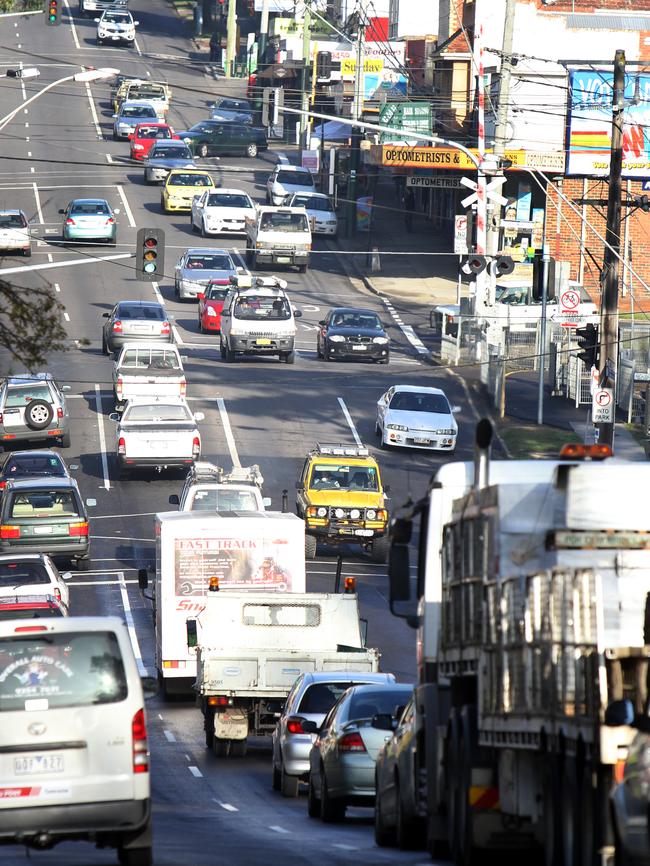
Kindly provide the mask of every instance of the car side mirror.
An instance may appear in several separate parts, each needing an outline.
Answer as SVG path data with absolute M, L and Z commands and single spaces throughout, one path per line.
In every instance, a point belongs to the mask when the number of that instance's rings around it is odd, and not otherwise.
M 385 494 L 389 494 L 391 489 L 390 485 L 384 485 L 383 490 Z
M 315 721 L 311 720 L 303 720 L 302 724 L 302 728 L 305 733 L 318 733 L 319 727 Z
M 139 26 L 140 22 L 141 21 L 136 20 L 132 23 L 136 26 Z
M 115 208 L 113 211 L 114 216 L 115 215 L 119 215 L 121 212 L 122 211 L 118 208 Z
M 194 416 L 195 421 L 203 421 L 205 418 L 205 414 L 202 412 L 196 412 L 195 411 Z
M 59 209 L 58 212 L 59 214 L 63 215 L 67 212 L 63 209 Z
M 134 135 L 133 133 L 129 133 L 127 137 L 128 140 L 131 141 L 134 139 Z
M 101 19 L 99 18 L 94 18 L 94 22 L 97 23 L 99 23 Z
M 146 568 L 139 568 L 138 571 L 138 584 L 140 590 L 144 590 L 148 588 L 149 583 L 148 572 Z
M 322 320 L 318 322 L 319 325 L 324 326 L 326 325 L 326 321 L 324 320 Z
M 109 312 L 105 312 L 102 314 L 102 318 L 110 318 L 110 314 Z
M 371 727 L 379 730 L 392 731 L 394 727 L 394 719 L 390 714 L 384 713 L 379 713 L 374 715 L 371 721 Z
M 205 300 L 205 293 L 198 293 L 196 297 L 200 300 Z
M 180 504 L 180 500 L 178 495 L 176 494 L 171 494 L 169 497 L 168 501 L 170 505 L 174 505 L 179 506 Z
M 141 682 L 143 693 L 145 700 L 156 697 L 158 693 L 158 682 L 157 677 L 149 676 L 141 676 Z
M 303 490 L 304 488 L 304 486 L 302 482 L 301 481 L 297 481 L 296 480 L 295 485 L 296 490 Z
M 95 507 L 97 504 L 97 500 L 93 498 L 87 498 L 85 501 L 86 506 L 90 508 Z
M 221 318 L 224 319 L 222 318 L 230 317 L 230 312 L 226 311 L 222 311 L 221 314 Z
M 119 422 L 120 418 L 120 414 L 116 412 L 114 412 L 109 414 L 109 420 L 113 421 L 114 422 Z
M 266 507 L 270 507 L 272 503 L 272 501 L 271 497 L 263 497 L 262 502 L 265 508 Z
M 301 318 L 302 316 L 302 311 L 298 310 L 294 310 L 293 312 L 294 318 Z
M 453 406 L 451 412 L 452 410 L 452 414 L 458 414 L 462 411 L 462 407 L 458 406 Z
M 188 649 L 196 648 L 198 644 L 198 638 L 197 621 L 194 619 L 186 619 L 186 627 L 187 645 Z
M 64 581 L 70 579 L 72 576 L 71 572 L 68 571 L 64 573 L 61 576 Z
M 605 725 L 615 727 L 633 724 L 635 716 L 634 705 L 629 699 L 613 700 L 606 708 L 604 721 Z
M 69 391 L 71 390 L 71 386 L 67 384 L 61 386 L 60 389 L 63 392 Z
M 119 114 L 113 114 L 112 117 L 113 119 L 117 119 L 118 115 Z

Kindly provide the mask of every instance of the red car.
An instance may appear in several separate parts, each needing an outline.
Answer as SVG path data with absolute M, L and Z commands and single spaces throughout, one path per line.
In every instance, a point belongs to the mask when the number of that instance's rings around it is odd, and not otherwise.
M 227 294 L 231 285 L 229 280 L 212 280 L 206 288 L 205 293 L 198 293 L 198 320 L 199 330 L 201 333 L 212 332 L 220 332 L 221 326 L 221 314 Z
M 133 160 L 141 161 L 145 159 L 156 141 L 180 138 L 174 132 L 172 127 L 165 123 L 142 123 L 137 125 L 133 133 L 128 136 L 130 143 L 130 155 Z

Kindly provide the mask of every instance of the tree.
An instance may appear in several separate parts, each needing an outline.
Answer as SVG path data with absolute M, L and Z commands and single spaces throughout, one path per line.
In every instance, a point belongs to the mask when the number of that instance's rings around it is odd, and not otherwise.
M 51 287 L 47 286 L 37 288 L 18 286 L 0 278 L 0 351 L 4 350 L 21 365 L 31 372 L 46 365 L 49 353 L 68 350 L 70 344 L 70 340 L 62 323 L 63 305 L 56 297 Z

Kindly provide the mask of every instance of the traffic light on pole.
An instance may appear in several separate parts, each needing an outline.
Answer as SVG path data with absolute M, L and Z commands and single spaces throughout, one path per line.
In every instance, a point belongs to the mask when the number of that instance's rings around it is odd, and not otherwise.
M 165 239 L 163 230 L 154 228 L 143 228 L 138 231 L 136 245 L 136 278 L 141 281 L 154 282 L 161 280 L 164 274 L 164 255 Z
M 46 0 L 46 23 L 51 26 L 60 24 L 61 22 L 60 16 L 61 12 L 61 4 L 62 0 Z
M 599 356 L 599 326 L 589 323 L 583 328 L 577 328 L 575 332 L 579 347 L 584 351 L 576 353 L 577 357 L 581 359 L 589 371 L 593 367 L 598 368 Z

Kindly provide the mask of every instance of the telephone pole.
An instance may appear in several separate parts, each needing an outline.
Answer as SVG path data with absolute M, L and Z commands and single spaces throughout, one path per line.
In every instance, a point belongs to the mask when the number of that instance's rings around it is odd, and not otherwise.
M 619 270 L 622 177 L 625 74 L 626 59 L 624 50 L 617 50 L 615 54 L 613 80 L 611 153 L 609 175 L 609 188 L 607 214 L 606 241 L 601 278 L 602 294 L 600 341 L 600 387 L 613 389 L 615 394 L 618 351 L 618 316 Z M 599 423 L 599 444 L 613 446 L 615 405 L 612 399 L 612 421 Z
M 228 0 L 227 19 L 227 34 L 226 57 L 226 61 L 225 78 L 232 78 L 234 71 L 234 62 L 236 50 L 236 0 Z
M 356 221 L 357 177 L 360 166 L 360 147 L 362 132 L 360 127 L 353 126 L 351 130 L 351 141 L 350 164 L 347 195 L 348 199 L 346 234 L 349 239 L 356 235 Z M 354 93 L 352 112 L 353 119 L 357 121 L 361 119 L 363 112 L 365 76 L 365 28 L 363 24 L 361 15 L 365 15 L 365 7 L 362 7 L 359 17 L 358 25 Z
M 258 38 L 258 46 L 257 69 L 260 73 L 264 64 L 265 66 L 265 56 L 268 39 L 269 15 L 269 0 L 263 0 L 261 15 L 260 31 Z
M 304 149 L 308 149 L 308 132 L 310 121 L 309 117 L 307 113 L 310 105 L 310 96 L 309 77 L 311 66 L 311 11 L 308 1 L 305 5 L 303 24 L 303 36 L 302 45 L 303 65 L 301 79 L 301 88 L 302 92 L 301 105 L 304 113 L 300 115 L 300 146 Z

